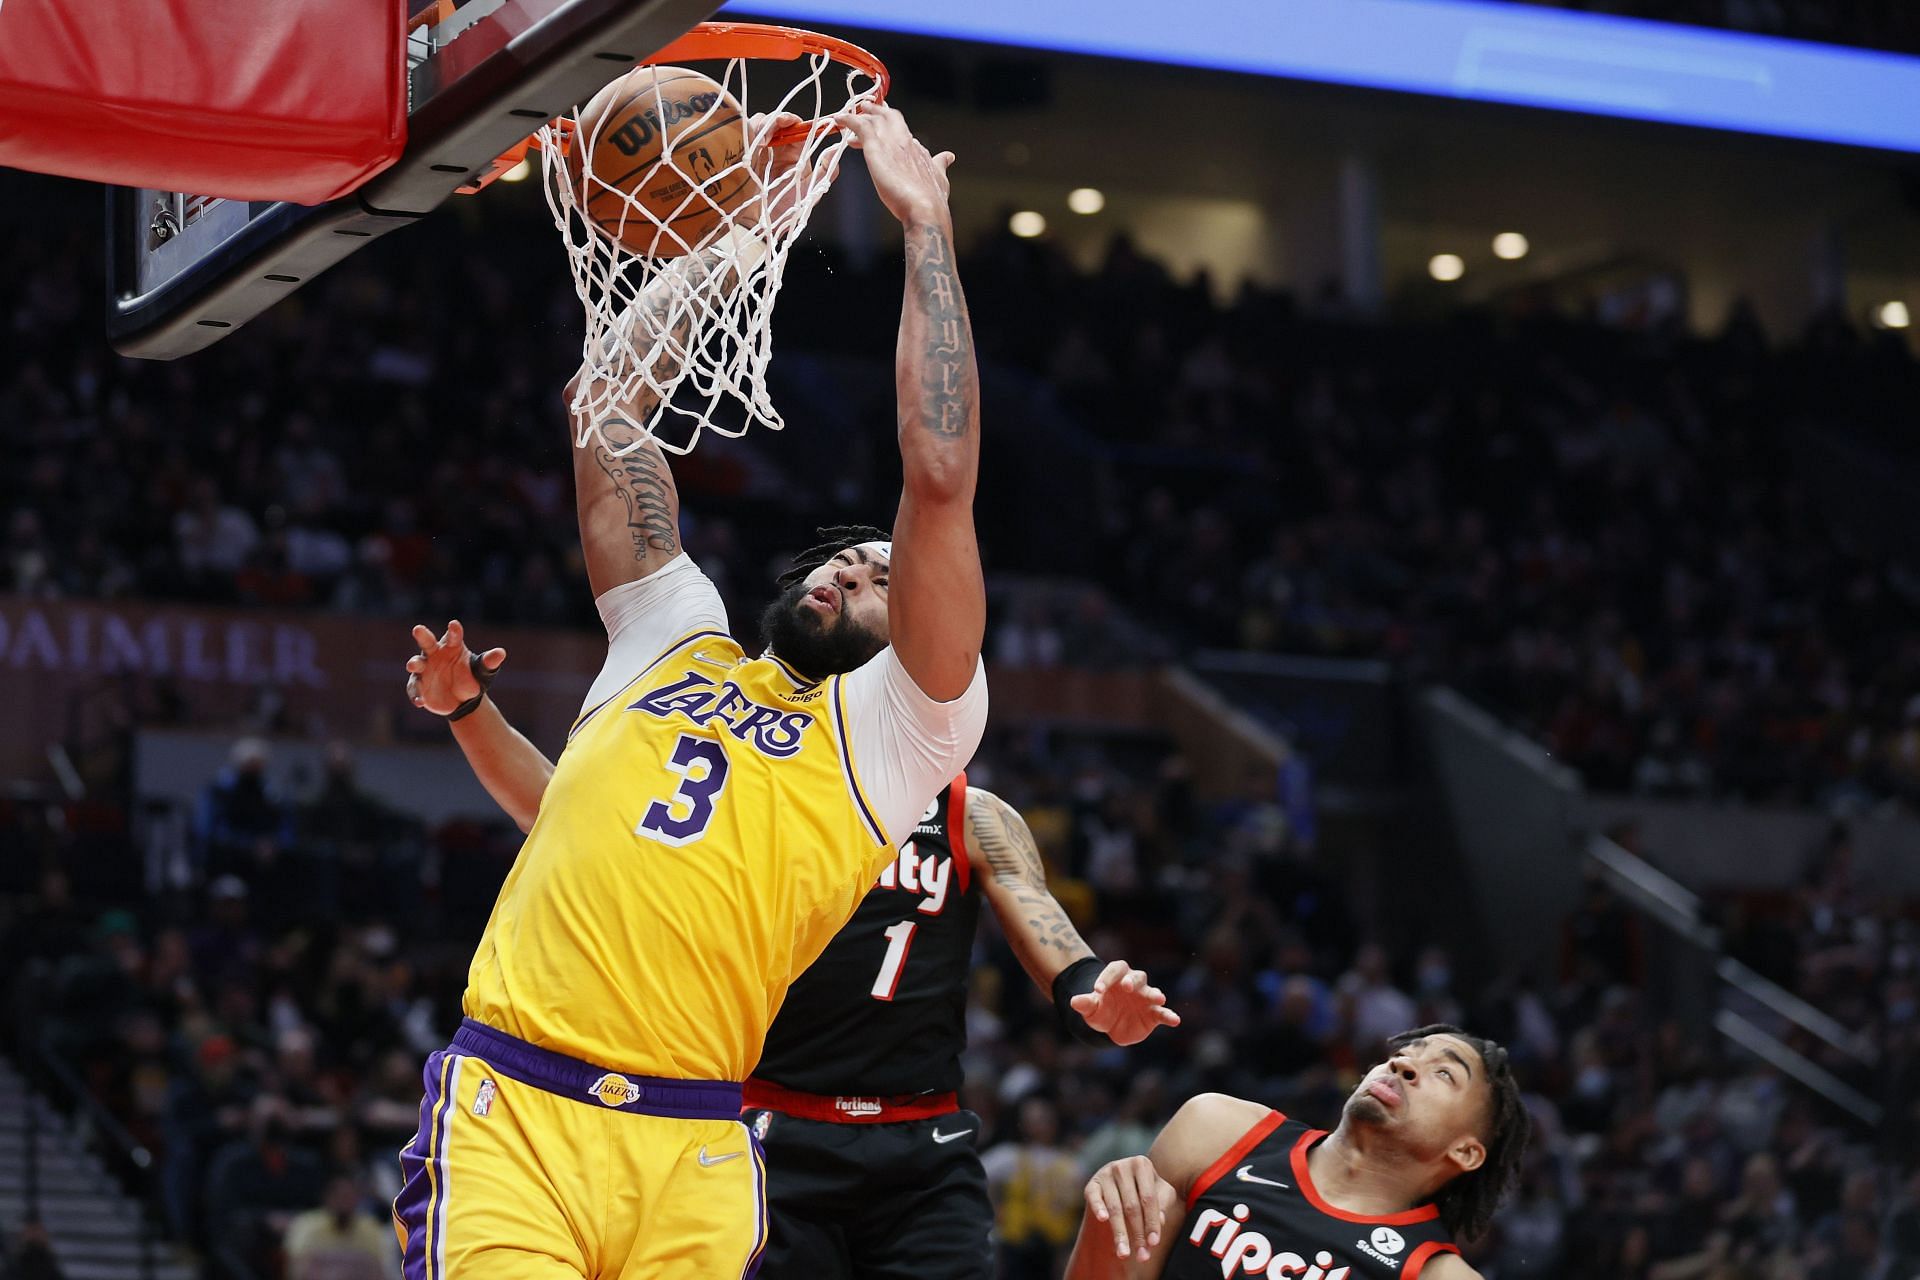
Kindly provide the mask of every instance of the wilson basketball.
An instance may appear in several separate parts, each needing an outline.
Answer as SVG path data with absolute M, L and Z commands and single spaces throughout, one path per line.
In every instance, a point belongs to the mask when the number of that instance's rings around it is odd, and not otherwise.
M 653 257 L 676 257 L 702 245 L 747 196 L 752 175 L 745 161 L 745 126 L 739 104 L 714 79 L 682 67 L 646 65 L 607 85 L 580 113 L 574 154 L 588 156 L 583 213 L 593 225 L 635 253 Z

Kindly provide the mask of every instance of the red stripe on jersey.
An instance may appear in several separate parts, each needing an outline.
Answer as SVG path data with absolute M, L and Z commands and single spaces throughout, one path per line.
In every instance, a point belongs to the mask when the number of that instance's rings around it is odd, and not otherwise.
M 1427 1262 L 1440 1253 L 1461 1254 L 1460 1248 L 1452 1244 L 1438 1241 L 1428 1241 L 1418 1246 L 1407 1258 L 1402 1280 L 1417 1280 Z
M 952 1092 L 924 1095 L 905 1095 L 893 1097 L 823 1096 L 790 1089 L 751 1076 L 743 1085 L 743 1111 L 766 1110 L 806 1119 L 831 1123 L 852 1124 L 893 1123 L 946 1116 L 959 1109 L 958 1095 Z
M 967 787 L 966 775 L 963 770 L 950 784 L 947 829 L 948 842 L 956 855 L 955 868 L 961 893 L 968 892 L 970 881 L 970 851 L 966 840 L 965 811 Z
M 1439 1211 L 1437 1205 L 1429 1204 L 1390 1215 L 1374 1216 L 1351 1213 L 1332 1205 L 1323 1199 L 1312 1181 L 1308 1164 L 1308 1155 L 1312 1146 L 1327 1135 L 1326 1131 L 1311 1130 L 1302 1135 L 1293 1148 L 1291 1162 L 1300 1188 L 1314 1208 L 1327 1215 L 1343 1221 L 1361 1224 L 1399 1226 L 1425 1222 L 1437 1218 Z
M 1190 1189 L 1186 1199 L 1186 1207 L 1190 1212 L 1199 1197 L 1203 1194 L 1249 1152 L 1274 1132 L 1287 1118 L 1278 1110 L 1270 1112 L 1257 1122 L 1217 1159 L 1201 1173 Z

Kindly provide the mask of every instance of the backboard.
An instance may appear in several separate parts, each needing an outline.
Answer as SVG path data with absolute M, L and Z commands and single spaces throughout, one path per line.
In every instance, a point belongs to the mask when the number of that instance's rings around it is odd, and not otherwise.
M 211 199 L 188 193 L 109 188 L 107 333 L 120 353 L 143 358 L 174 359 L 211 345 L 375 238 L 418 221 L 541 124 L 576 105 L 719 8 L 717 0 L 414 0 L 415 16 L 408 42 L 408 142 L 400 160 L 351 195 L 314 206 Z

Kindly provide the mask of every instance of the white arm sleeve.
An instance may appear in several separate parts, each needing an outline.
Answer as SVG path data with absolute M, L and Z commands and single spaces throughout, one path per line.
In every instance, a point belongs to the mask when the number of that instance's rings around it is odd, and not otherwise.
M 610 641 L 607 659 L 587 694 L 582 710 L 593 708 L 614 695 L 680 639 L 699 631 L 727 632 L 728 626 L 723 603 L 713 583 L 684 552 L 646 578 L 613 587 L 595 599 Z
M 978 665 L 971 684 L 959 698 L 945 704 L 931 699 L 919 688 L 890 647 L 843 678 L 842 689 L 847 719 L 847 745 L 863 788 L 888 836 L 897 844 L 909 834 L 928 804 L 968 764 L 981 739 L 989 708 L 984 665 Z

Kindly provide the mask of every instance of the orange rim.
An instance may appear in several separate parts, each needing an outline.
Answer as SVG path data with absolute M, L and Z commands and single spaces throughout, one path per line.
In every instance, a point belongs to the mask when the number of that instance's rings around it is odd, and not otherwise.
M 746 58 L 774 61 L 795 61 L 808 56 L 824 55 L 871 78 L 875 83 L 873 101 L 884 101 L 890 87 L 890 75 L 882 61 L 869 51 L 846 40 L 798 28 L 750 22 L 703 22 L 636 65 L 647 65 Z M 496 158 L 481 175 L 457 189 L 457 194 L 470 195 L 480 192 L 539 147 L 536 134 L 530 136 Z M 767 141 L 773 146 L 804 139 L 818 121 L 809 121 L 774 132 Z M 562 119 L 562 152 L 568 151 L 572 138 Z

